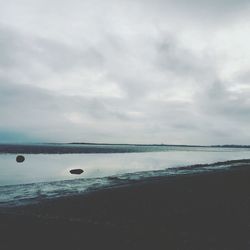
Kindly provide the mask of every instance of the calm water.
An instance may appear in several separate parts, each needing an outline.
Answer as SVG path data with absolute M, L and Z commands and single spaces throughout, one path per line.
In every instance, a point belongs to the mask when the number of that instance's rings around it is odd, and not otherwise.
M 25 155 L 26 159 L 23 163 L 19 163 L 15 162 L 16 154 L 0 154 L 0 186 L 30 183 L 46 182 L 64 180 L 70 180 L 80 178 L 86 179 L 91 178 L 96 178 L 135 172 L 168 169 L 166 168 L 175 167 L 201 163 L 211 163 L 219 161 L 242 159 L 246 159 L 250 158 L 250 149 L 231 148 L 227 149 L 223 148 L 192 148 L 186 147 L 178 148 L 170 146 L 163 152 L 129 153 L 103 154 L 29 154 Z M 83 174 L 79 176 L 71 175 L 68 170 L 77 168 L 85 170 Z

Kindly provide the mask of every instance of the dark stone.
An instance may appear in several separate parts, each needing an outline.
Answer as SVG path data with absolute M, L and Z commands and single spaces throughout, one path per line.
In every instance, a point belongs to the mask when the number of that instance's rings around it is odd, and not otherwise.
M 19 154 L 16 158 L 16 160 L 19 164 L 20 163 L 24 162 L 25 158 L 24 156 L 20 155 Z
M 70 170 L 71 175 L 72 174 L 76 174 L 79 175 L 83 173 L 84 171 L 81 169 L 74 169 Z

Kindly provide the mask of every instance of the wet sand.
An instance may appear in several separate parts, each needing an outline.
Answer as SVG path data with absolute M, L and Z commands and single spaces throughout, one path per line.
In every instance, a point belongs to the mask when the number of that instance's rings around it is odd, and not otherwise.
M 133 249 L 208 250 L 250 250 L 250 163 L 245 163 L 233 168 L 204 173 L 156 178 L 149 181 L 137 183 L 127 186 L 113 188 L 96 191 L 88 194 L 45 201 L 38 204 L 14 208 L 0 209 L 0 249 L 70 249 L 74 250 L 83 249 Z

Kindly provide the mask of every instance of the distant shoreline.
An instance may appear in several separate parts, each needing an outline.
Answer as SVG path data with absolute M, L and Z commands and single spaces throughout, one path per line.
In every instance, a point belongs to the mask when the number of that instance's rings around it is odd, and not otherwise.
M 22 145 L 56 145 L 60 146 L 67 145 L 95 145 L 99 146 L 103 145 L 112 146 L 150 146 L 155 147 L 164 146 L 183 147 L 213 147 L 232 148 L 250 148 L 250 145 L 230 144 L 201 145 L 195 144 L 167 144 L 163 143 L 159 144 L 158 143 L 154 144 L 147 144 L 141 143 L 143 144 L 137 143 L 120 143 L 92 142 L 43 142 L 15 143 L 11 143 L 13 142 L 7 143 L 1 143 L 0 141 L 0 146 L 5 145 L 19 146 Z
M 72 142 L 70 143 L 66 143 L 65 144 L 82 145 L 116 145 L 123 146 L 121 145 L 130 146 L 165 146 L 182 147 L 216 147 L 233 148 L 250 148 L 250 145 L 242 145 L 234 144 L 210 145 L 198 145 L 180 144 L 147 144 L 129 143 L 96 143 L 78 142 Z M 56 144 L 64 144 L 64 143 L 53 143 Z
M 84 153 L 128 153 L 151 152 L 161 152 L 168 151 L 169 147 L 182 148 L 225 148 L 250 149 L 250 145 L 212 145 L 208 146 L 200 145 L 185 145 L 163 144 L 119 144 L 97 143 L 78 143 L 75 142 L 71 143 L 51 143 L 17 144 L 0 144 L 0 154 L 8 153 L 19 154 L 61 154 Z

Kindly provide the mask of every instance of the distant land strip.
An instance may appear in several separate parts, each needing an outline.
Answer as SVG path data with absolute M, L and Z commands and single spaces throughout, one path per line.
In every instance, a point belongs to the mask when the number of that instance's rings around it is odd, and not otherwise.
M 163 144 L 165 143 L 159 144 L 143 144 L 117 143 L 99 143 L 81 142 L 70 142 L 72 143 L 67 143 L 65 144 L 80 145 L 107 145 L 130 146 L 163 146 L 180 147 L 213 147 L 234 148 L 250 148 L 250 145 L 240 145 L 236 144 L 214 145 L 198 145 L 180 144 Z M 59 143 L 53 143 L 56 144 L 61 144 Z
M 177 147 L 182 148 L 186 147 L 195 148 L 250 148 L 250 145 L 213 145 L 209 146 L 193 145 L 185 145 L 163 144 L 119 144 L 97 143 L 83 143 L 76 142 L 72 143 L 48 143 L 26 144 L 0 144 L 0 154 L 8 153 L 17 154 L 62 154 L 83 153 L 87 154 L 96 153 L 129 153 L 152 152 L 162 152 L 171 150 L 170 147 Z

